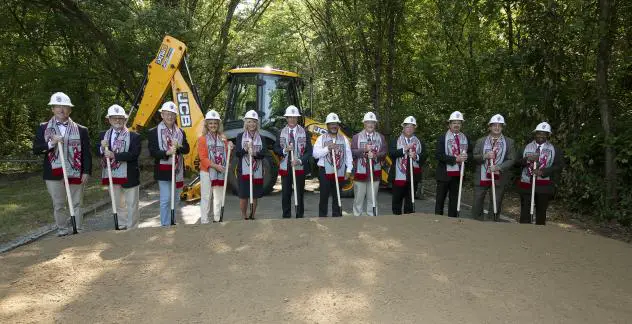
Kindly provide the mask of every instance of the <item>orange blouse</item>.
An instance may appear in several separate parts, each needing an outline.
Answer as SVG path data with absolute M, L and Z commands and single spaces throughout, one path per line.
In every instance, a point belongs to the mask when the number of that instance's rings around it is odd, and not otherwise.
M 198 142 L 197 149 L 200 161 L 200 171 L 203 171 L 208 172 L 210 167 L 211 167 L 211 162 L 208 157 L 208 149 L 207 145 L 206 136 L 205 137 L 204 135 L 199 137 Z

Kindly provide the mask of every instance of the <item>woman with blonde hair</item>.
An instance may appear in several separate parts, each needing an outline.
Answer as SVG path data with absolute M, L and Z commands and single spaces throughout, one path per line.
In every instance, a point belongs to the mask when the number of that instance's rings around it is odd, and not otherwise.
M 257 199 L 263 196 L 263 161 L 266 156 L 266 152 L 265 137 L 261 136 L 259 129 L 259 119 L 256 111 L 250 110 L 244 115 L 244 131 L 237 136 L 236 141 L 236 155 L 238 159 L 239 192 L 241 214 L 244 219 L 255 219 L 255 214 L 257 203 Z M 252 194 L 251 214 L 247 215 L 249 199 Z M 250 189 L 250 181 L 252 181 L 252 193 Z
M 208 217 L 211 199 L 213 200 L 213 223 L 220 222 L 221 207 L 223 196 L 223 191 L 226 168 L 228 146 L 233 147 L 233 143 L 227 140 L 223 133 L 223 128 L 221 124 L 221 119 L 217 111 L 211 109 L 206 115 L 202 134 L 198 139 L 198 143 L 197 147 L 200 161 L 200 174 L 201 196 L 200 208 L 201 212 L 201 223 L 206 224 L 209 222 Z

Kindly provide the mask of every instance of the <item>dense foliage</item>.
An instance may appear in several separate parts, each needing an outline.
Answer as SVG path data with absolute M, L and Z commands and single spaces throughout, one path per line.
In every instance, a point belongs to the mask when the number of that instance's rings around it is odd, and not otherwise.
M 568 166 L 564 172 L 561 195 L 572 209 L 595 211 L 595 217 L 615 218 L 626 224 L 632 219 L 631 167 L 632 153 L 632 2 L 605 0 L 524 0 L 290 0 L 282 1 L 260 0 L 174 0 L 138 1 L 7 0 L 1 6 L 0 96 L 2 103 L 0 122 L 6 134 L 0 153 L 5 157 L 27 156 L 34 126 L 50 116 L 46 103 L 52 91 L 68 92 L 76 106 L 72 117 L 95 132 L 104 128 L 105 109 L 115 101 L 129 107 L 148 64 L 166 33 L 179 38 L 189 46 L 191 71 L 201 93 L 204 108 L 223 109 L 226 70 L 233 66 L 268 65 L 301 73 L 313 86 L 313 111 L 318 118 L 330 111 L 338 111 L 345 122 L 359 126 L 358 116 L 369 109 L 379 113 L 382 130 L 388 135 L 398 133 L 399 122 L 409 113 L 419 118 L 421 136 L 431 144 L 438 134 L 445 131 L 445 120 L 451 111 L 459 109 L 467 115 L 466 131 L 474 137 L 483 135 L 488 117 L 501 112 L 508 121 L 507 133 L 523 144 L 538 121 L 547 120 L 554 126 L 553 141 L 564 149 Z M 309 105 L 309 85 L 305 90 L 305 106 Z

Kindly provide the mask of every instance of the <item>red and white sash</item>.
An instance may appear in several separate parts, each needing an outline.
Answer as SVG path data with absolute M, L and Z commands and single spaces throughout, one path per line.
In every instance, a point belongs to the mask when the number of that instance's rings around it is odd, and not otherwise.
M 157 127 L 158 143 L 161 150 L 165 151 L 169 150 L 169 148 L 177 143 L 178 147 L 182 145 L 184 137 L 184 131 L 175 125 L 173 125 L 173 129 L 169 129 L 162 121 Z M 184 168 L 182 154 L 174 154 L 166 160 L 160 159 L 159 170 L 164 171 L 172 171 L 172 159 L 175 158 L 175 174 L 176 188 L 182 188 L 184 184 L 183 178 Z
M 69 184 L 81 184 L 82 152 L 81 140 L 78 125 L 69 118 L 67 123 L 66 130 L 63 139 L 64 156 Z M 52 175 L 55 176 L 63 176 L 63 173 L 61 161 L 57 147 L 56 147 L 48 153 L 48 159 L 51 165 Z M 46 142 L 50 141 L 53 135 L 61 135 L 56 119 L 54 117 L 50 119 L 44 132 L 44 137 Z
M 540 146 L 539 159 L 539 168 L 548 168 L 553 165 L 555 154 L 555 147 L 547 141 Z M 529 163 L 529 165 L 523 168 L 520 181 L 520 187 L 526 189 L 531 189 L 531 182 L 533 174 L 533 163 Z M 537 152 L 538 145 L 534 140 L 525 147 L 523 154 L 523 158 L 530 154 Z M 550 177 L 538 177 L 536 179 L 536 186 L 543 186 L 550 185 L 551 181 Z
M 226 167 L 225 172 L 229 171 L 225 165 L 226 161 L 226 146 L 224 140 L 217 134 L 207 133 L 206 138 L 206 142 L 208 154 L 208 159 L 214 163 L 222 166 Z M 208 172 L 210 177 L 211 186 L 224 186 L 224 173 L 220 172 L 213 168 L 209 168 Z
M 494 165 L 498 165 L 503 163 L 505 157 L 506 151 L 506 142 L 505 137 L 501 135 L 495 142 L 495 146 L 492 142 L 492 137 L 488 135 L 485 140 L 483 150 L 483 155 L 493 150 L 495 154 Z M 480 186 L 491 186 L 491 173 L 489 169 L 491 166 L 491 160 L 485 159 L 481 166 Z M 502 177 L 498 174 L 494 174 L 494 180 L 498 181 Z
M 373 144 L 373 149 L 374 159 L 371 160 L 373 164 L 373 173 L 374 181 L 380 179 L 381 175 L 381 166 L 380 162 L 376 163 L 377 159 L 377 154 L 380 150 L 383 144 L 381 138 L 382 138 L 378 132 L 374 132 L 371 136 L 371 141 L 369 141 L 369 136 L 365 130 L 362 130 L 358 135 L 358 147 L 356 148 L 363 150 L 367 144 Z M 355 159 L 354 164 L 355 171 L 354 176 L 355 180 L 363 181 L 369 179 L 369 171 L 368 158 L 361 157 Z
M 467 153 L 468 145 L 467 137 L 462 133 L 455 134 L 451 131 L 447 131 L 445 135 L 445 153 L 447 156 L 451 156 L 455 157 L 460 155 L 462 151 Z M 451 177 L 460 177 L 460 163 L 457 163 L 453 165 L 446 164 L 447 175 Z
M 294 129 L 294 155 L 295 159 L 299 159 L 305 153 L 305 149 L 307 141 L 307 136 L 304 128 L 298 125 Z M 280 139 L 280 145 L 284 150 L 292 141 L 291 137 L 290 128 L 286 126 L 281 130 Z M 290 153 L 281 160 L 278 174 L 282 176 L 288 176 L 288 163 L 290 159 Z M 294 167 L 297 175 L 304 175 L 304 166 L 300 164 Z
M 325 175 L 327 179 L 331 181 L 335 180 L 334 175 L 335 173 L 337 176 L 339 181 L 344 181 L 345 175 L 345 163 L 346 147 L 345 149 L 346 142 L 343 136 L 336 134 L 336 140 L 335 144 L 337 148 L 335 152 L 336 165 L 334 168 L 333 161 L 331 150 L 325 157 L 324 165 L 325 169 Z M 329 133 L 323 135 L 322 143 L 323 147 L 327 147 L 333 140 Z
M 406 179 L 409 172 L 409 158 L 405 155 L 401 157 L 398 157 L 395 162 L 395 178 L 393 182 L 393 185 L 401 187 L 406 185 Z M 402 133 L 397 141 L 397 149 L 402 151 L 407 144 L 412 144 L 414 149 L 419 156 L 422 152 L 421 150 L 422 148 L 420 140 L 415 136 L 410 137 L 407 143 L 407 139 Z M 412 161 L 413 167 L 413 174 L 420 174 L 422 170 L 417 159 Z
M 253 150 L 253 156 L 255 155 L 263 149 L 261 136 L 258 131 L 251 135 L 249 131 L 245 131 L 242 136 L 242 140 L 241 142 L 242 148 L 247 149 L 247 142 L 252 142 Z M 253 185 L 263 185 L 263 169 L 260 161 L 259 161 L 253 157 L 252 160 L 253 164 L 252 168 L 253 172 Z M 242 170 L 241 176 L 244 181 L 249 181 L 250 173 L 250 159 L 247 153 L 242 158 Z
M 128 182 L 127 173 L 127 161 L 116 161 L 112 158 L 110 161 L 110 165 L 112 173 L 112 184 L 124 184 Z M 111 143 L 110 150 L 115 153 L 128 152 L 130 144 L 130 134 L 127 128 L 123 128 L 115 139 Z M 107 170 L 107 160 L 104 155 L 101 160 L 102 170 L 102 185 L 109 185 L 109 182 Z M 115 132 L 111 127 L 104 135 L 104 139 L 110 141 L 113 132 Z

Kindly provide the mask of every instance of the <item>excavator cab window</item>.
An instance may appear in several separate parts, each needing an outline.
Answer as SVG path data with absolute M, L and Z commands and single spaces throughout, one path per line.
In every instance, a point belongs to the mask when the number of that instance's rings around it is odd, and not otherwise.
M 233 74 L 230 79 L 230 88 L 225 123 L 237 128 L 239 122 L 247 111 L 252 109 L 258 112 L 262 128 L 278 128 L 284 120 L 283 116 L 285 109 L 289 105 L 294 105 L 300 108 L 297 79 L 278 75 L 266 74 Z

